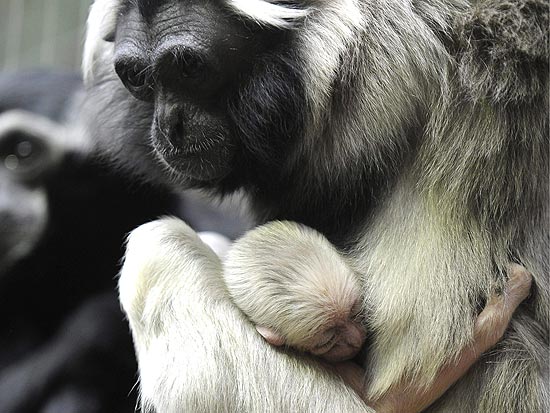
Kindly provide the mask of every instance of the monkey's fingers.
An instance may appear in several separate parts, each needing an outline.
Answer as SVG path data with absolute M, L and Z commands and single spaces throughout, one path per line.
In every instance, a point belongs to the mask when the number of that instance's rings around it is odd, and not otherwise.
M 474 346 L 478 353 L 485 352 L 495 345 L 502 337 L 516 309 L 529 294 L 532 282 L 532 277 L 529 273 L 523 266 L 516 264 L 511 264 L 508 269 L 509 279 L 502 294 L 491 297 L 484 309 L 477 318 L 474 329 Z

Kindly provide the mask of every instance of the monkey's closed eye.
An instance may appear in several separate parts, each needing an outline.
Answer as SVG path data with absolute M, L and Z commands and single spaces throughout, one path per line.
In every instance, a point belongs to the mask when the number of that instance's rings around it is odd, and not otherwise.
M 333 347 L 335 339 L 336 339 L 336 335 L 333 329 L 329 329 L 331 330 L 326 331 L 323 338 L 313 347 L 312 352 L 315 354 L 321 354 L 329 350 Z
M 148 68 L 134 61 L 123 58 L 119 58 L 115 64 L 115 70 L 121 80 L 129 92 L 137 99 L 144 101 L 151 101 L 153 94 L 153 78 Z
M 3 167 L 20 179 L 25 180 L 34 180 L 44 173 L 52 165 L 49 145 L 40 138 L 18 130 L 13 130 L 0 136 L 0 161 Z

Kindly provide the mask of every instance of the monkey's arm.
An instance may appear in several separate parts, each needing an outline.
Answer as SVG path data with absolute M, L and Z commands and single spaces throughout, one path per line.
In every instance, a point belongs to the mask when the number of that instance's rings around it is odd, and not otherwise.
M 139 364 L 142 399 L 145 411 L 151 407 L 160 412 L 167 413 L 184 411 L 309 412 L 373 412 L 338 376 L 327 371 L 314 359 L 287 354 L 268 345 L 230 300 L 223 281 L 221 263 L 214 253 L 204 245 L 188 226 L 176 219 L 164 219 L 141 226 L 130 235 L 125 261 L 120 280 L 120 299 L 128 318 L 134 339 Z
M 130 321 L 139 363 L 144 408 L 153 407 L 162 412 L 193 411 L 296 411 L 311 412 L 324 411 L 373 412 L 351 389 L 361 390 L 363 370 L 349 363 L 341 364 L 333 375 L 313 360 L 283 353 L 267 345 L 229 299 L 221 275 L 221 263 L 212 251 L 203 244 L 192 230 L 179 220 L 165 219 L 147 224 L 134 231 L 130 237 L 125 261 L 120 280 L 120 299 Z M 504 296 L 491 300 L 476 322 L 474 343 L 460 354 L 456 362 L 443 367 L 430 388 L 417 388 L 407 383 L 393 388 L 373 404 L 378 413 L 419 412 L 436 400 L 474 364 L 482 353 L 490 348 L 501 338 L 515 309 L 528 293 L 531 278 L 521 268 L 515 267 Z
M 369 405 L 373 406 L 378 413 L 417 413 L 422 411 L 444 394 L 458 379 L 462 377 L 484 352 L 489 350 L 500 341 L 511 320 L 513 313 L 519 305 L 529 294 L 532 278 L 523 266 L 515 264 L 510 266 L 509 273 L 510 277 L 503 294 L 499 296 L 493 296 L 476 320 L 474 331 L 474 340 L 471 346 L 464 348 L 455 361 L 450 362 L 442 368 L 432 384 L 427 388 L 419 387 L 410 382 L 405 381 L 401 384 L 392 388 L 381 398 L 377 400 L 365 400 Z M 348 384 L 360 394 L 364 393 L 363 386 L 364 371 L 356 365 L 349 363 L 343 363 L 334 367 L 337 373 L 341 375 Z

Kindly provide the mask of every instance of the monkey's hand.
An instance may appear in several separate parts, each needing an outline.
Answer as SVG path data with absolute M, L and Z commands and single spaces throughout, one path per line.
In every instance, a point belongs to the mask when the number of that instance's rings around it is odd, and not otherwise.
M 529 294 L 532 282 L 532 277 L 523 266 L 516 264 L 511 264 L 509 268 L 509 280 L 502 295 L 494 295 L 488 302 L 485 308 L 479 315 L 475 325 L 474 338 L 474 349 L 480 354 L 488 350 L 492 347 L 497 344 L 504 334 L 515 310 Z
M 405 381 L 390 390 L 380 400 L 365 400 L 367 404 L 375 408 L 378 413 L 415 413 L 420 412 L 429 406 L 445 393 L 457 380 L 461 378 L 483 353 L 491 349 L 503 336 L 516 309 L 529 294 L 532 282 L 532 277 L 522 265 L 513 264 L 508 268 L 509 279 L 502 295 L 493 295 L 478 317 L 474 329 L 474 340 L 470 347 L 464 348 L 455 361 L 450 362 L 440 370 L 432 385 L 427 388 L 419 388 L 409 381 Z M 362 369 L 352 363 L 342 363 L 332 368 L 351 387 L 355 390 L 364 398 L 364 389 L 361 384 L 364 376 Z

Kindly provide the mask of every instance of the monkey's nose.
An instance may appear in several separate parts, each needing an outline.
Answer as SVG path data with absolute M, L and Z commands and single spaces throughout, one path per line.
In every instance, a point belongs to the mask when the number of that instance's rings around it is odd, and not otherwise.
M 183 117 L 183 108 L 179 105 L 171 104 L 166 102 L 163 104 L 157 104 L 154 118 L 159 137 L 168 147 L 173 149 L 181 147 L 182 145 L 186 130 Z

